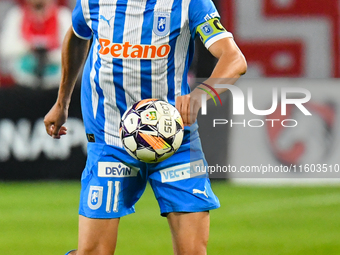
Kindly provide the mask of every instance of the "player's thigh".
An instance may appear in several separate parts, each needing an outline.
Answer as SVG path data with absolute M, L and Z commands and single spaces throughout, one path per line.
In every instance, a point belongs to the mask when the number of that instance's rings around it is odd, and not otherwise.
M 111 219 L 92 219 L 79 215 L 79 233 L 78 248 L 77 255 L 93 254 L 100 255 L 111 255 L 114 253 L 116 245 L 118 229 L 119 222 L 119 218 Z
M 170 227 L 172 236 L 174 251 L 176 255 L 180 255 L 184 254 L 191 255 L 202 255 L 206 254 L 208 240 L 209 238 L 209 229 L 210 221 L 209 212 L 182 213 L 174 212 L 167 215 L 168 222 Z

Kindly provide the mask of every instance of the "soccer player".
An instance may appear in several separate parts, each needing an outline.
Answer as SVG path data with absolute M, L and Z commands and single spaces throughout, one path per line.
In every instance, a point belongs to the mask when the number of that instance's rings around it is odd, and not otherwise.
M 219 20 L 219 15 L 211 0 L 78 0 L 73 13 L 73 23 L 64 40 L 62 52 L 62 77 L 56 103 L 44 118 L 47 133 L 57 139 L 68 132 L 64 124 L 67 118 L 71 95 L 79 70 L 87 58 L 83 72 L 81 97 L 83 118 L 88 142 L 88 158 L 81 179 L 82 184 L 79 211 L 79 237 L 78 250 L 66 253 L 73 255 L 111 255 L 115 252 L 119 218 L 134 212 L 134 206 L 144 191 L 148 180 L 159 203 L 161 215 L 167 218 L 172 236 L 174 254 L 181 255 L 187 254 L 198 255 L 206 254 L 209 231 L 209 210 L 219 208 L 219 202 L 212 190 L 206 172 L 190 174 L 190 168 L 206 165 L 197 131 L 196 116 L 200 106 L 200 95 L 205 92 L 197 88 L 190 93 L 187 81 L 187 75 L 194 51 L 194 38 L 198 35 L 208 49 L 219 60 L 211 76 L 216 81 L 231 78 L 232 83 L 246 71 L 246 63 L 231 34 L 224 29 Z M 174 155 L 165 161 L 155 164 L 146 164 L 134 159 L 125 152 L 118 134 L 120 118 L 126 109 L 136 101 L 149 98 L 162 99 L 176 106 L 183 118 L 186 127 L 182 145 Z M 206 84 L 213 85 L 209 79 Z

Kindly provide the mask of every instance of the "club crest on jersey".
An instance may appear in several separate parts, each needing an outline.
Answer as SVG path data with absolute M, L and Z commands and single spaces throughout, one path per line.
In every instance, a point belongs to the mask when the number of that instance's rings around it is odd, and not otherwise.
M 153 30 L 156 35 L 160 36 L 164 36 L 168 34 L 170 30 L 170 13 L 166 12 L 154 12 L 154 17 Z

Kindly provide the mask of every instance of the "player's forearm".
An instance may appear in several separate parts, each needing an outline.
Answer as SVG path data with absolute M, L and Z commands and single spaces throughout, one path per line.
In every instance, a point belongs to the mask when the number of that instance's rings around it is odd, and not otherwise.
M 62 47 L 62 73 L 57 102 L 62 108 L 68 108 L 73 90 L 79 73 L 84 62 L 85 61 L 90 43 L 90 41 L 85 40 L 81 39 L 76 36 L 71 27 L 65 36 Z
M 237 80 L 241 77 L 241 75 L 245 74 L 247 69 L 247 64 L 245 59 L 242 53 L 240 51 L 236 52 L 233 52 L 232 56 L 223 54 L 219 59 L 211 76 L 210 77 L 208 82 L 212 81 L 212 87 L 216 84 L 235 84 Z M 217 93 L 220 94 L 226 91 L 226 88 L 216 88 Z
M 230 40 L 231 41 L 227 41 L 227 47 L 222 47 L 225 45 L 217 45 L 220 47 L 216 47 L 216 44 L 214 49 L 210 50 L 213 55 L 219 59 L 211 75 L 204 83 L 214 87 L 217 93 L 220 94 L 227 90 L 226 88 L 215 88 L 215 84 L 234 84 L 240 77 L 242 75 L 246 72 L 247 68 L 247 64 L 245 58 L 234 42 Z M 195 89 L 193 94 L 200 94 L 204 93 L 203 90 Z M 202 86 L 207 90 L 211 90 L 206 87 L 207 86 Z M 211 98 L 207 95 L 209 100 Z
M 210 77 L 210 79 L 215 79 L 217 83 L 218 82 L 226 82 L 226 81 L 235 83 L 238 78 L 245 73 L 247 69 L 247 65 L 245 59 L 243 55 L 240 51 L 236 51 L 231 54 L 233 55 L 228 55 L 228 53 L 222 53 Z

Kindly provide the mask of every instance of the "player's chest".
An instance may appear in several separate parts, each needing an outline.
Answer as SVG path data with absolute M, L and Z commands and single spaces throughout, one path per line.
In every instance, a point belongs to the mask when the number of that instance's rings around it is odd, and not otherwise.
M 181 1 L 175 0 L 159 1 L 140 0 L 128 1 L 129 5 L 124 1 L 114 1 L 106 4 L 102 4 L 91 14 L 92 28 L 95 35 L 98 39 L 107 39 L 114 43 L 123 43 L 127 42 L 134 44 L 148 45 L 169 43 L 175 40 L 184 33 L 188 33 L 188 16 L 186 11 L 183 11 L 183 7 Z

